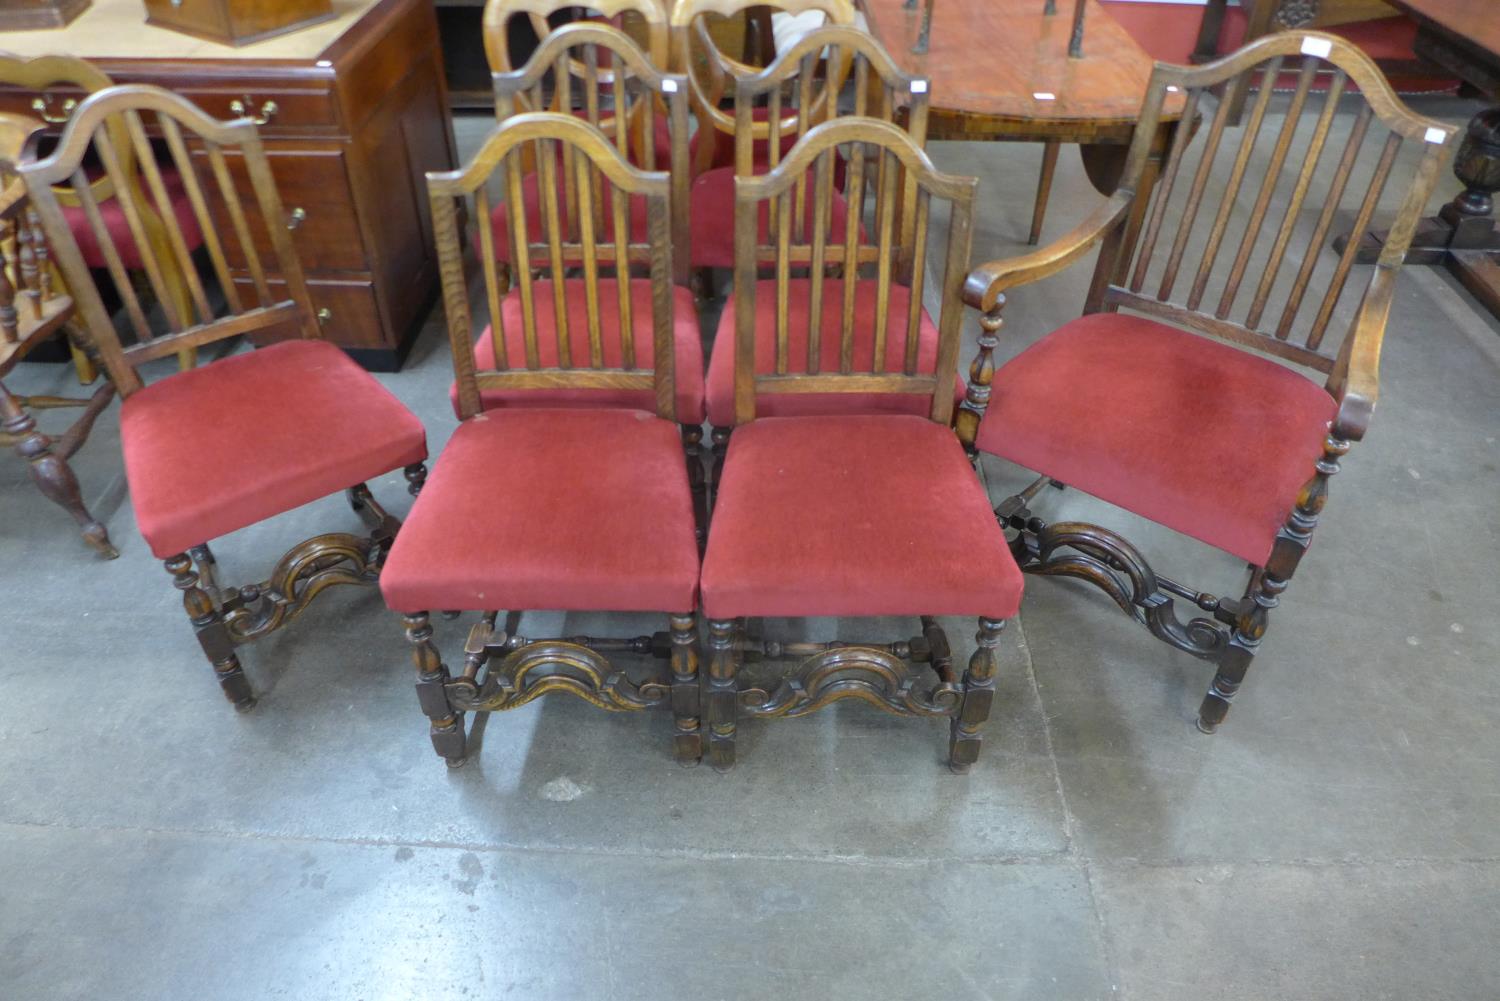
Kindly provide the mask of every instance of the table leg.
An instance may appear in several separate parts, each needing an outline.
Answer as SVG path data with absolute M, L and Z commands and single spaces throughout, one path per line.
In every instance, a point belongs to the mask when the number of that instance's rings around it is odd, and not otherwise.
M 1028 244 L 1037 245 L 1042 230 L 1061 144 L 1055 140 L 1044 143 L 1043 158 L 1035 199 Z
M 1445 265 L 1493 313 L 1500 316 L 1500 233 L 1493 214 L 1494 193 L 1500 190 L 1500 106 L 1483 110 L 1470 121 L 1454 158 L 1453 171 L 1466 188 L 1451 202 L 1418 226 L 1406 257 L 1406 264 Z M 1361 242 L 1356 260 L 1364 265 L 1376 262 L 1383 247 L 1386 233 L 1367 233 Z M 1335 241 L 1335 250 L 1342 252 L 1345 237 Z

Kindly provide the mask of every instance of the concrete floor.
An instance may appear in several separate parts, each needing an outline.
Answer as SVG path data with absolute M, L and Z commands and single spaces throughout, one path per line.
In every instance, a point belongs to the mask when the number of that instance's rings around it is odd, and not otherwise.
M 727 777 L 670 763 L 668 717 L 607 715 L 560 696 L 490 719 L 476 760 L 450 774 L 429 749 L 398 624 L 373 591 L 332 592 L 291 629 L 244 652 L 260 708 L 239 718 L 220 697 L 167 578 L 135 532 L 110 410 L 75 463 L 89 500 L 123 552 L 116 563 L 97 562 L 11 460 L 0 469 L 0 998 L 554 998 L 1479 999 L 1500 996 L 1493 928 L 1500 905 L 1500 704 L 1492 677 L 1500 652 L 1492 568 L 1500 563 L 1495 496 L 1500 480 L 1500 328 L 1443 274 L 1414 268 L 1403 276 L 1391 322 L 1379 415 L 1339 476 L 1316 545 L 1291 587 L 1229 723 L 1211 739 L 1190 725 L 1210 673 L 1129 624 L 1101 594 L 1065 582 L 1030 580 L 1023 614 L 1006 634 L 1000 690 L 980 765 L 963 778 L 944 769 L 945 724 L 892 719 L 848 703 L 809 719 L 741 725 L 741 766 Z M 1035 146 L 940 145 L 940 164 L 983 176 L 976 260 L 1018 252 L 1040 153 Z M 237 581 L 262 576 L 272 555 L 304 536 L 357 524 L 341 500 L 327 499 L 216 543 L 222 568 Z M 451 430 L 447 345 L 435 314 L 403 373 L 382 378 L 426 420 L 435 454 Z M 1013 295 L 1001 354 L 1008 357 L 1078 311 L 1089 268 Z M 1238 588 L 1242 567 L 1219 552 L 1111 512 L 1161 565 L 1212 591 Z M 1047 233 L 1060 234 L 1093 200 L 1072 153 L 1063 156 Z M 650 619 L 531 614 L 531 633 L 656 628 Z M 25 365 L 12 386 L 23 393 L 66 390 L 62 366 Z M 985 467 L 997 499 L 1025 475 L 995 461 Z M 398 474 L 372 486 L 400 514 L 410 506 Z M 438 623 L 439 640 L 452 657 L 468 623 Z M 1447 101 L 1423 109 L 1462 122 L 1472 107 Z M 955 619 L 948 628 L 966 658 L 973 624 Z M 1098 508 L 1069 491 L 1053 510 Z

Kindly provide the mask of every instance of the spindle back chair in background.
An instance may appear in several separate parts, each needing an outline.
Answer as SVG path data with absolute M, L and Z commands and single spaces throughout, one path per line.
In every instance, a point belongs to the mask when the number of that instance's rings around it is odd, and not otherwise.
M 35 141 L 46 125 L 27 116 L 0 113 L 0 380 L 10 373 L 35 347 L 60 331 L 66 331 L 77 357 L 86 357 L 87 342 L 75 334 L 73 301 L 53 271 L 50 248 L 15 165 L 34 155 Z M 43 495 L 69 512 L 79 526 L 85 542 L 106 558 L 118 556 L 104 525 L 88 511 L 68 460 L 86 439 L 96 419 L 113 397 L 113 386 L 106 380 L 87 400 L 58 397 L 22 397 L 14 395 L 0 381 L 0 444 L 12 446 L 28 464 L 30 476 Z M 29 410 L 83 406 L 83 413 L 56 439 L 42 432 Z
M 1199 727 L 1209 733 L 1221 722 L 1261 642 L 1269 617 L 1310 541 L 1342 456 L 1365 433 L 1377 395 L 1379 358 L 1397 272 L 1457 130 L 1406 109 L 1366 54 L 1330 34 L 1286 33 L 1263 38 L 1227 58 L 1200 67 L 1156 66 L 1121 189 L 1073 232 L 1032 255 L 980 265 L 969 279 L 965 298 L 986 314 L 958 431 L 968 443 L 1046 475 L 1000 506 L 999 516 L 1015 533 L 1014 550 L 1026 571 L 1089 579 L 1170 645 L 1217 665 L 1215 678 L 1199 712 Z M 1242 598 L 1218 598 L 1156 574 L 1135 547 L 1110 529 L 1078 522 L 1045 524 L 1028 507 L 1049 480 L 1075 487 L 1242 558 L 1252 570 Z M 1006 291 L 1060 270 L 1101 243 L 1083 318 L 1063 326 L 995 373 L 992 362 Z M 1127 244 L 1123 225 L 1164 99 L 1173 90 L 1185 90 L 1187 103 L 1138 237 Z M 1253 80 L 1274 81 L 1290 56 L 1303 61 L 1284 109 L 1262 85 L 1237 130 L 1233 112 Z M 1384 213 L 1391 226 L 1377 265 L 1356 271 L 1357 242 Z M 1173 612 L 1176 597 L 1208 614 L 1183 624 Z M 1332 66 L 1326 94 L 1311 96 L 1316 73 Z M 1352 235 L 1328 242 L 1352 216 Z
M 856 23 L 856 12 L 851 0 L 777 0 L 769 5 L 749 0 L 678 0 L 671 9 L 670 20 L 674 67 L 688 76 L 699 132 L 694 143 L 693 171 L 696 176 L 718 166 L 729 166 L 721 158 L 732 153 L 738 132 L 734 113 L 721 107 L 724 98 L 733 96 L 735 79 L 755 74 L 761 68 L 749 66 L 719 49 L 708 32 L 708 17 L 730 17 L 759 7 L 795 15 L 812 12 L 823 13 L 829 24 L 847 26 Z M 771 123 L 760 116 L 751 136 L 762 149 L 770 136 Z M 843 78 L 837 67 L 823 85 L 833 84 L 828 93 L 837 95 Z M 820 94 L 814 106 L 825 115 L 829 101 Z M 794 122 L 780 122 L 781 135 L 790 136 Z
M 381 579 L 387 604 L 402 615 L 419 675 L 418 691 L 435 750 L 454 766 L 468 755 L 464 714 L 518 707 L 549 691 L 567 691 L 607 710 L 672 708 L 676 720 L 674 748 L 680 762 L 699 759 L 696 598 L 698 561 L 693 502 L 676 423 L 682 420 L 674 378 L 675 289 L 672 279 L 671 176 L 633 167 L 600 131 L 570 115 L 534 111 L 506 118 L 460 171 L 428 174 L 461 421 L 404 527 Z M 566 239 L 553 197 L 538 241 L 519 212 L 511 224 L 520 313 L 507 313 L 493 278 L 494 241 L 482 232 L 486 294 L 496 331 L 490 364 L 478 365 L 454 203 L 469 198 L 480 217 L 488 216 L 489 184 L 500 173 L 513 201 L 517 196 L 523 152 L 530 146 L 543 167 L 563 161 L 559 147 L 571 147 L 579 201 L 577 238 Z M 527 640 L 515 634 L 519 613 L 529 610 L 665 611 L 671 631 L 634 639 Z M 464 676 L 451 678 L 432 640 L 431 609 L 474 610 L 483 616 L 468 638 Z M 551 408 L 482 409 L 483 392 L 633 393 L 638 407 L 559 404 Z M 636 683 L 606 658 L 610 651 L 652 653 L 671 659 L 671 674 Z M 629 243 L 622 215 L 626 199 L 641 199 L 647 208 L 647 240 Z M 609 192 L 617 223 L 606 243 L 593 225 L 596 187 Z M 552 278 L 533 282 L 529 255 L 544 252 Z M 625 282 L 629 262 L 646 267 L 650 277 Z M 621 281 L 600 277 L 606 263 L 616 265 Z M 502 328 L 513 321 L 521 327 L 518 340 Z M 518 617 L 497 628 L 502 610 Z
M 646 199 L 605 183 L 601 167 L 571 142 L 540 138 L 519 144 L 494 180 L 501 183 L 500 200 L 494 201 L 488 186 L 472 193 L 476 211 L 485 212 L 492 225 L 474 240 L 484 279 L 491 327 L 475 341 L 473 359 L 481 371 L 524 350 L 523 332 L 556 324 L 564 341 L 587 322 L 612 360 L 634 366 L 653 357 L 653 313 L 635 301 L 651 292 L 640 272 L 657 261 Z M 590 23 L 564 26 L 548 36 L 523 70 L 494 74 L 498 117 L 505 124 L 536 99 L 551 66 L 559 78 L 565 59 L 593 68 L 607 60 L 615 81 L 609 100 L 634 104 L 629 114 L 604 121 L 598 77 L 590 70 L 582 75 L 583 114 L 571 116 L 599 130 L 627 159 L 632 148 L 627 120 L 637 113 L 649 136 L 653 121 L 666 117 L 672 137 L 670 162 L 658 164 L 651 144 L 638 148 L 646 171 L 666 169 L 670 190 L 665 220 L 674 266 L 672 323 L 666 333 L 674 354 L 676 405 L 698 512 L 707 519 L 707 494 L 700 446 L 705 412 L 701 336 L 687 283 L 687 166 L 688 96 L 684 77 L 657 71 L 628 37 L 612 27 Z M 619 406 L 651 409 L 650 386 L 571 380 L 559 386 L 525 385 L 503 379 L 480 388 L 483 409 L 532 406 Z M 542 345 L 539 350 L 550 362 L 570 360 L 571 344 Z M 600 318 L 588 297 L 604 297 L 619 312 Z M 464 418 L 460 393 L 455 389 L 454 410 Z M 511 206 L 518 204 L 525 208 L 512 219 Z M 582 267 L 582 276 L 569 277 L 570 271 Z
M 181 96 L 148 85 L 126 85 L 98 92 L 78 105 L 51 156 L 18 167 L 78 312 L 122 400 L 121 431 L 126 477 L 138 526 L 154 554 L 163 560 L 225 695 L 243 712 L 255 701 L 234 650 L 295 618 L 319 592 L 336 583 L 372 585 L 399 523 L 377 505 L 363 482 L 404 467 L 414 490 L 424 474 L 425 435 L 421 425 L 393 396 L 335 346 L 317 339 L 318 329 L 269 165 L 253 121 L 217 122 Z M 301 543 L 281 558 L 269 579 L 250 587 L 218 587 L 209 541 L 344 489 L 371 534 L 328 533 Z M 212 297 L 191 262 L 181 223 L 172 212 L 162 215 L 171 257 L 163 260 L 146 233 L 142 200 L 169 201 L 152 137 L 159 137 L 191 203 L 193 220 L 203 238 L 223 302 Z M 122 343 L 64 213 L 59 184 L 75 192 L 136 337 L 133 344 Z M 160 293 L 166 268 L 179 266 L 190 289 L 191 312 L 183 314 L 165 297 L 166 330 L 152 329 L 121 260 L 121 240 L 133 239 L 152 287 Z M 241 335 L 286 340 L 144 384 L 140 369 L 152 361 Z M 128 229 L 114 233 L 103 218 L 84 164 L 98 158 Z M 232 251 L 247 263 L 254 287 L 242 295 L 227 262 Z M 244 204 L 227 161 L 232 153 L 248 178 L 251 198 Z M 125 152 L 133 153 L 140 184 L 125 184 Z M 261 241 L 273 251 L 265 261 L 256 248 Z
M 917 215 L 919 192 L 897 156 L 850 144 L 847 158 L 829 152 L 782 197 L 760 201 L 753 237 L 762 285 L 755 317 L 757 333 L 756 372 L 767 372 L 783 362 L 773 356 L 780 323 L 787 324 L 794 353 L 805 346 L 813 352 L 813 369 L 804 369 L 800 358 L 791 362 L 793 371 L 818 372 L 899 344 L 916 355 L 917 368 L 930 373 L 936 361 L 939 332 L 922 305 L 925 258 L 917 259 L 915 231 L 928 220 Z M 930 94 L 925 79 L 904 74 L 875 39 L 858 29 L 835 26 L 808 31 L 763 70 L 736 80 L 736 175 L 753 175 L 750 120 L 755 108 L 768 109 L 769 168 L 782 163 L 780 125 L 790 119 L 793 137 L 800 142 L 823 114 L 804 111 L 817 105 L 816 64 L 847 67 L 853 85 L 851 110 L 856 118 L 903 124 L 916 147 L 924 147 Z M 707 413 L 714 432 L 711 483 L 720 469 L 734 421 L 736 291 L 721 314 L 707 378 Z M 864 392 L 858 393 L 802 391 L 763 399 L 763 413 L 782 416 L 840 413 L 926 413 L 930 402 L 920 393 Z M 716 183 L 735 183 L 728 170 L 710 172 L 694 186 L 698 227 L 713 225 L 738 241 L 738 229 L 713 219 L 705 206 Z M 785 317 L 771 312 L 767 276 L 784 244 L 789 254 Z
M 710 758 L 719 769 L 733 765 L 738 717 L 803 716 L 842 698 L 857 698 L 892 714 L 951 718 L 950 762 L 960 771 L 975 761 L 994 690 L 1000 628 L 1019 606 L 1022 580 L 951 426 L 962 308 L 961 288 L 968 266 L 977 180 L 940 173 L 907 133 L 886 121 L 845 118 L 814 127 L 769 174 L 736 178 L 735 423 L 711 523 L 701 585 L 711 635 L 707 686 Z M 834 160 L 851 158 L 851 186 L 862 159 L 870 155 L 886 183 L 877 245 L 865 248 L 856 238 L 830 242 L 817 226 L 809 242 L 792 239 L 789 221 L 799 182 L 812 172 L 812 214 L 823 215 L 831 195 Z M 887 324 L 898 239 L 893 205 L 908 182 L 915 190 L 911 248 L 914 275 L 925 275 L 933 198 L 949 204 L 947 239 L 937 280 L 943 305 L 933 365 L 923 370 L 918 353 L 920 286 L 895 324 Z M 749 639 L 747 618 L 810 616 L 910 616 L 921 620 L 921 635 L 896 644 L 759 642 Z M 835 350 L 824 351 L 821 324 L 813 323 L 804 344 L 793 341 L 793 270 L 806 267 L 807 296 L 840 295 L 824 270 L 837 268 L 847 284 L 866 266 L 876 270 L 873 336 L 858 334 L 854 298 L 842 294 L 841 324 L 830 333 Z M 832 416 L 764 416 L 763 403 L 783 395 L 804 394 L 904 394 L 926 400 L 922 414 L 839 413 Z M 965 673 L 957 673 L 939 615 L 979 615 L 978 645 Z M 772 691 L 740 683 L 739 666 L 747 659 L 800 658 L 801 664 Z M 761 201 L 774 200 L 779 221 L 770 282 L 755 281 L 762 265 L 753 227 Z M 764 372 L 757 367 L 758 298 L 769 297 L 774 318 L 774 363 Z
M 176 262 L 168 235 L 166 216 L 174 216 L 189 252 L 197 250 L 203 239 L 193 222 L 187 198 L 171 169 L 162 172 L 166 197 L 160 200 L 143 197 L 133 146 L 120 123 L 111 123 L 112 140 L 120 162 L 116 174 L 89 173 L 88 192 L 107 226 L 115 232 L 120 259 L 140 282 L 143 253 L 139 248 L 145 246 L 158 263 L 159 276 L 146 285 L 168 316 L 189 316 L 193 306 L 187 272 Z M 31 102 L 34 113 L 53 126 L 65 124 L 79 100 L 70 96 L 57 103 L 48 93 L 60 87 L 87 95 L 114 85 L 112 79 L 95 65 L 78 57 L 59 55 L 24 58 L 0 53 L 0 82 L 42 93 Z M 106 267 L 102 249 L 94 239 L 79 192 L 63 183 L 55 191 L 65 209 L 71 228 L 92 268 Z M 116 189 L 129 191 L 139 214 L 139 231 L 126 231 L 121 202 L 115 200 Z M 75 348 L 74 357 L 81 384 L 92 383 L 96 376 L 91 361 Z M 185 369 L 195 365 L 195 351 L 186 347 L 179 355 L 179 366 Z
M 546 36 L 523 69 L 494 73 L 497 122 L 545 104 L 547 80 L 554 81 L 553 107 L 561 107 L 603 132 L 629 161 L 648 171 L 668 170 L 672 178 L 670 229 L 679 264 L 678 280 L 686 284 L 688 232 L 687 202 L 689 103 L 685 78 L 659 70 L 627 34 L 609 25 L 586 22 L 564 26 Z M 523 180 L 521 192 L 531 232 L 541 229 L 542 189 L 561 190 L 560 219 L 568 239 L 578 240 L 578 195 L 573 146 L 564 143 L 558 164 L 539 162 L 531 148 L 523 161 L 523 171 L 535 169 L 539 177 Z M 614 206 L 601 195 L 597 168 L 589 167 L 595 233 L 613 243 Z M 498 259 L 508 263 L 510 249 L 503 235 L 507 230 L 508 199 L 493 212 Z M 641 242 L 645 235 L 644 203 L 637 199 L 629 206 L 626 238 Z M 663 152 L 653 140 L 662 125 L 669 139 Z M 573 64 L 583 67 L 576 80 L 566 67 Z M 502 288 L 509 281 L 502 272 Z
M 554 30 L 549 18 L 561 12 L 588 11 L 591 19 L 602 19 L 621 29 L 627 29 L 629 20 L 636 19 L 645 35 L 645 51 L 652 64 L 663 71 L 670 66 L 670 39 L 668 10 L 661 0 L 601 0 L 583 5 L 552 0 L 487 0 L 482 16 L 483 40 L 487 59 L 492 73 L 507 73 L 517 69 L 509 49 L 508 32 L 511 19 L 517 16 L 526 16 L 540 44 Z M 555 99 L 538 101 L 522 109 L 532 111 L 549 110 L 570 113 L 571 109 L 558 103 Z M 571 77 L 582 78 L 588 69 L 582 61 L 571 60 L 568 64 Z M 564 82 L 560 80 L 555 83 L 560 88 Z

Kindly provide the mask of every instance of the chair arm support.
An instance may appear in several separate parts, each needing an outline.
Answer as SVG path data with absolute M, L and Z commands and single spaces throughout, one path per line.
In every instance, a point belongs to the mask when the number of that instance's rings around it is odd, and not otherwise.
M 1040 280 L 1061 271 L 1087 252 L 1125 218 L 1134 197 L 1130 191 L 1122 189 L 1111 195 L 1084 220 L 1066 234 L 1044 247 L 1024 255 L 987 262 L 973 269 L 966 279 L 963 294 L 966 304 L 982 311 L 990 310 L 1004 290 Z
M 1347 441 L 1360 440 L 1366 432 L 1378 398 L 1380 357 L 1394 295 L 1397 269 L 1380 265 L 1372 277 L 1350 333 L 1341 349 L 1326 386 L 1339 405 L 1332 429 L 1334 436 Z

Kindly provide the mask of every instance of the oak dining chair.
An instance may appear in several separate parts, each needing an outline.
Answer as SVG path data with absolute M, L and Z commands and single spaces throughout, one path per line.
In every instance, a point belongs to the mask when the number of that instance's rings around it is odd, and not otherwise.
M 453 767 L 469 755 L 464 715 L 519 707 L 548 692 L 568 692 L 607 710 L 672 709 L 676 758 L 689 765 L 701 757 L 696 603 L 699 562 L 692 492 L 683 459 L 673 331 L 679 303 L 672 279 L 670 174 L 633 167 L 599 130 L 571 115 L 528 111 L 496 125 L 472 160 L 456 171 L 428 174 L 461 419 L 392 549 L 380 585 L 388 605 L 402 616 L 418 672 L 418 692 L 435 750 Z M 577 238 L 566 237 L 553 202 L 539 234 L 530 234 L 523 212 L 509 218 L 519 311 L 506 311 L 493 278 L 494 240 L 484 235 L 485 294 L 498 330 L 492 355 L 477 361 L 454 202 L 471 201 L 479 218 L 488 217 L 489 184 L 496 180 L 516 195 L 525 149 L 535 146 L 540 164 L 561 162 L 561 147 L 570 147 L 579 202 Z M 662 612 L 669 628 L 657 635 L 619 640 L 583 637 L 528 639 L 517 634 L 519 613 L 533 610 Z M 570 405 L 483 409 L 485 392 L 604 392 L 629 393 L 637 408 Z M 462 674 L 450 673 L 433 640 L 431 609 L 481 612 L 467 640 Z M 611 653 L 653 653 L 668 660 L 670 669 L 637 681 L 607 656 Z M 627 198 L 646 203 L 647 240 L 633 243 L 621 218 Z M 607 243 L 593 222 L 598 189 L 607 190 L 617 218 Z M 544 247 L 552 278 L 532 281 L 529 256 Z M 647 269 L 649 277 L 624 279 L 631 264 Z M 618 278 L 601 275 L 604 263 L 614 264 Z
M 18 166 L 83 324 L 121 398 L 120 429 L 125 471 L 137 527 L 182 594 L 186 614 L 225 695 L 242 712 L 256 703 L 235 649 L 278 629 L 298 616 L 319 593 L 337 584 L 373 585 L 400 523 L 376 502 L 364 482 L 401 469 L 415 491 L 426 472 L 424 427 L 391 393 L 319 333 L 271 170 L 252 120 L 215 121 L 184 98 L 154 86 L 123 85 L 98 92 L 78 104 L 50 156 Z M 340 490 L 367 526 L 368 536 L 336 531 L 306 540 L 281 557 L 266 581 L 241 587 L 220 586 L 209 542 Z M 144 191 L 160 205 L 168 202 L 165 176 L 149 139 L 158 135 L 187 197 L 217 280 L 219 296 L 214 299 L 189 263 L 190 243 L 173 213 L 162 216 L 171 260 L 161 260 L 146 235 L 142 207 L 122 177 L 127 142 Z M 191 315 L 169 310 L 166 331 L 149 327 L 118 242 L 126 234 L 135 242 L 142 271 L 159 294 L 167 265 L 180 266 L 190 288 Z M 100 280 L 113 288 L 136 338 L 127 345 L 118 335 L 56 189 L 71 185 L 105 265 Z M 151 361 L 244 335 L 271 345 L 145 383 L 139 369 Z M 112 231 L 97 202 L 84 165 L 95 158 L 112 186 L 126 233 Z M 243 278 L 229 267 L 231 252 L 247 262 Z M 249 197 L 244 199 L 234 175 L 247 177 Z M 263 261 L 258 245 L 272 250 Z
M 710 760 L 720 770 L 734 765 L 738 719 L 802 716 L 850 697 L 899 716 L 949 718 L 949 764 L 960 772 L 975 762 L 995 692 L 1000 631 L 1019 606 L 1023 581 L 951 425 L 962 310 L 960 295 L 971 247 L 976 179 L 940 173 L 907 133 L 886 121 L 848 117 L 814 127 L 769 173 L 736 179 L 735 431 L 725 461 L 701 574 L 702 606 L 710 631 L 705 710 Z M 894 225 L 886 214 L 878 246 L 826 241 L 816 227 L 809 243 L 794 239 L 787 221 L 799 182 L 812 171 L 811 213 L 827 212 L 835 157 L 872 157 L 894 188 L 898 174 L 915 186 L 912 263 L 924 273 L 935 200 L 950 211 L 937 288 L 941 302 L 935 360 L 925 371 L 920 364 L 920 286 L 898 311 L 888 295 L 876 295 L 873 338 L 862 350 L 850 297 L 843 293 L 842 322 L 825 332 L 835 350 L 825 354 L 822 324 L 814 323 L 806 339 L 793 339 L 793 267 L 812 262 L 805 295 L 814 302 L 849 288 L 823 276 L 824 265 L 850 276 L 869 263 L 884 277 L 896 267 Z M 749 619 L 908 616 L 920 621 L 920 635 L 897 642 L 772 643 L 753 639 Z M 925 413 L 770 416 L 766 403 L 783 395 L 891 393 L 925 398 Z M 978 616 L 977 646 L 964 671 L 955 668 L 941 616 Z M 753 226 L 762 202 L 774 199 L 779 222 L 770 282 L 755 281 L 762 264 Z M 742 680 L 744 661 L 787 659 L 800 661 L 788 676 L 769 689 Z M 770 316 L 775 332 L 772 366 L 757 365 L 760 320 Z

